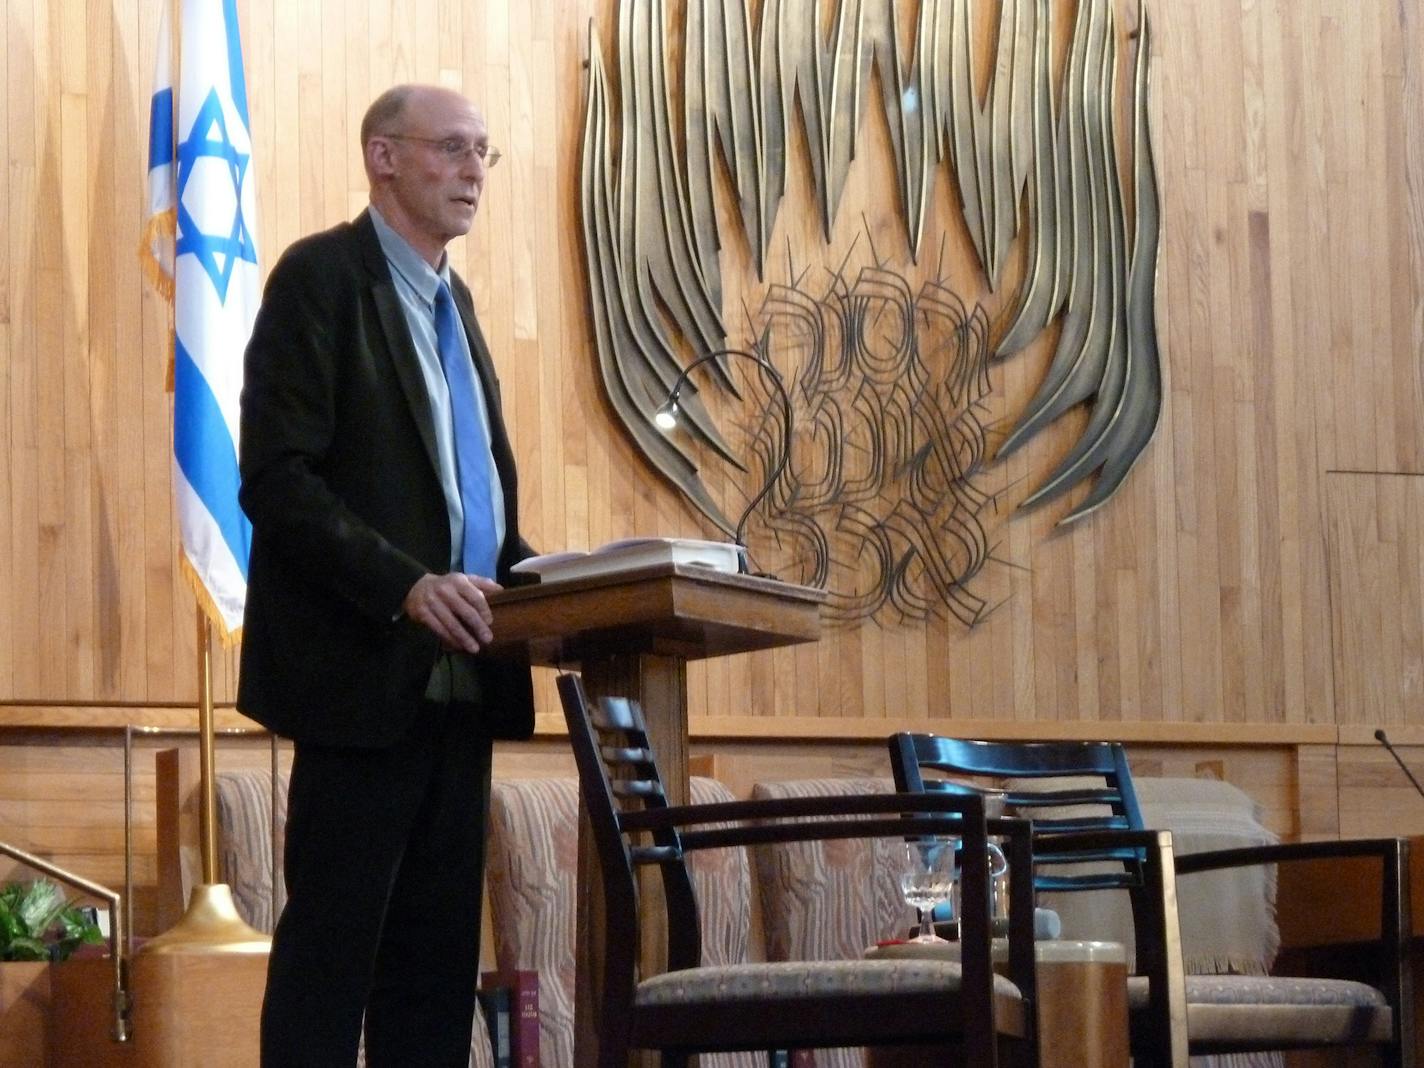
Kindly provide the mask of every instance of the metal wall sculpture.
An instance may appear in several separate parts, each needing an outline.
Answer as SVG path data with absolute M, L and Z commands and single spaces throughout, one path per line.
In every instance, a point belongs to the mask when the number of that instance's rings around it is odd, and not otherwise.
M 971 309 L 939 280 L 928 280 L 916 292 L 902 276 L 871 264 L 853 271 L 847 263 L 816 293 L 805 282 L 771 286 L 756 318 L 764 356 L 795 357 L 800 371 L 789 385 L 798 402 L 803 450 L 777 483 L 763 517 L 768 532 L 803 582 L 828 589 L 827 614 L 832 621 L 885 616 L 921 619 L 947 611 L 968 627 L 982 618 L 989 606 L 967 586 L 990 558 L 989 537 L 981 515 L 997 502 L 973 483 L 989 447 L 983 403 L 989 392 L 989 322 L 982 308 Z M 759 414 L 746 429 L 757 479 L 778 454 L 774 419 Z
M 792 555 L 800 580 L 827 587 L 840 618 L 950 614 L 971 626 L 987 608 L 967 587 L 991 556 L 981 514 L 995 499 L 977 486 L 976 475 L 1076 406 L 1090 406 L 1079 438 L 1023 503 L 1038 503 L 1094 479 L 1062 522 L 1082 518 L 1114 493 L 1155 432 L 1163 396 L 1155 329 L 1155 284 L 1160 218 L 1148 123 L 1148 0 L 1139 0 L 1135 63 L 1120 87 L 1115 0 L 999 0 L 992 55 L 974 44 L 977 0 L 919 0 L 911 48 L 902 47 L 905 8 L 896 0 L 762 0 L 755 29 L 747 0 L 686 0 L 681 28 L 670 26 L 663 0 L 623 0 L 618 9 L 616 78 L 610 79 L 597 35 L 591 31 L 582 169 L 583 227 L 600 368 L 612 407 L 645 456 L 725 532 L 732 525 L 699 472 L 698 462 L 727 464 L 755 480 L 779 447 L 769 397 L 742 397 L 730 368 L 719 365 L 719 387 L 754 410 L 734 450 L 709 409 L 687 397 L 688 437 L 666 438 L 650 421 L 680 369 L 698 354 L 725 346 L 723 238 L 744 238 L 757 277 L 767 280 L 798 114 L 824 241 L 830 241 L 853 162 L 861 163 L 865 101 L 876 72 L 892 149 L 897 204 L 907 259 L 919 263 L 939 165 L 949 163 L 974 257 L 990 292 L 997 292 L 1019 241 L 1025 267 L 991 330 L 989 311 L 950 292 L 943 275 L 918 285 L 864 241 L 858 266 L 798 267 L 788 241 L 786 280 L 766 283 L 760 308 L 746 313 L 750 341 L 793 382 L 798 428 L 792 463 L 761 509 L 762 535 Z M 1057 323 L 1059 332 L 1040 387 L 991 454 L 986 406 L 990 362 L 1023 350 Z M 719 233 L 718 195 L 725 210 L 742 234 Z M 668 52 L 682 54 L 682 71 L 669 71 Z M 1055 34 L 1071 34 L 1055 61 Z M 993 66 L 983 92 L 980 62 Z M 1119 115 L 1131 142 L 1118 144 Z

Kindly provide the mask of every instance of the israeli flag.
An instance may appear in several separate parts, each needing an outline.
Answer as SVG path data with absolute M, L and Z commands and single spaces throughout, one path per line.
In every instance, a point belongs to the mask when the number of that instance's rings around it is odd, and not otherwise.
M 239 637 L 245 599 L 251 528 L 238 503 L 238 435 L 243 356 L 260 299 L 250 127 L 235 0 L 179 0 L 177 84 L 168 8 L 163 13 L 151 110 L 148 187 L 149 215 L 141 255 L 146 273 L 173 304 L 174 475 L 183 571 L 225 642 Z

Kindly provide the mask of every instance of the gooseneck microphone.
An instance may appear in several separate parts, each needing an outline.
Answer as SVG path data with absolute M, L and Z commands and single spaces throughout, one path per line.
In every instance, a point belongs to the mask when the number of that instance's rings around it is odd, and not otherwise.
M 1394 748 L 1383 729 L 1377 729 L 1374 733 L 1374 738 L 1384 746 L 1404 773 L 1419 794 L 1424 797 L 1424 789 Z

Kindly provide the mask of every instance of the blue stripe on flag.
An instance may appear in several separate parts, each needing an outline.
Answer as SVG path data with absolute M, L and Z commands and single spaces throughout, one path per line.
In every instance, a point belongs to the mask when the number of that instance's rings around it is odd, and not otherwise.
M 185 477 L 214 519 L 246 582 L 252 526 L 238 505 L 239 474 L 236 448 L 210 386 L 180 340 L 175 335 L 175 360 L 174 443 L 176 460 Z M 193 561 L 201 567 L 204 562 Z
M 232 100 L 235 108 L 242 121 L 245 131 L 250 137 L 251 127 L 245 83 L 245 74 L 242 59 L 236 0 L 224 0 L 224 17 L 226 28 L 226 40 Z
M 151 100 L 149 157 L 147 166 L 150 170 L 171 163 L 174 157 L 173 92 L 170 86 L 154 93 Z

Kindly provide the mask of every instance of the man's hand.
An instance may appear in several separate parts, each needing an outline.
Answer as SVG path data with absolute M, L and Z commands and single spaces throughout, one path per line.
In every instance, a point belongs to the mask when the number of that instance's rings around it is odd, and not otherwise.
M 455 572 L 446 574 L 426 574 L 417 581 L 407 594 L 402 606 L 405 615 L 431 630 L 448 650 L 475 653 L 492 642 L 492 613 L 486 599 L 486 594 L 502 590 L 498 583 L 483 576 Z

